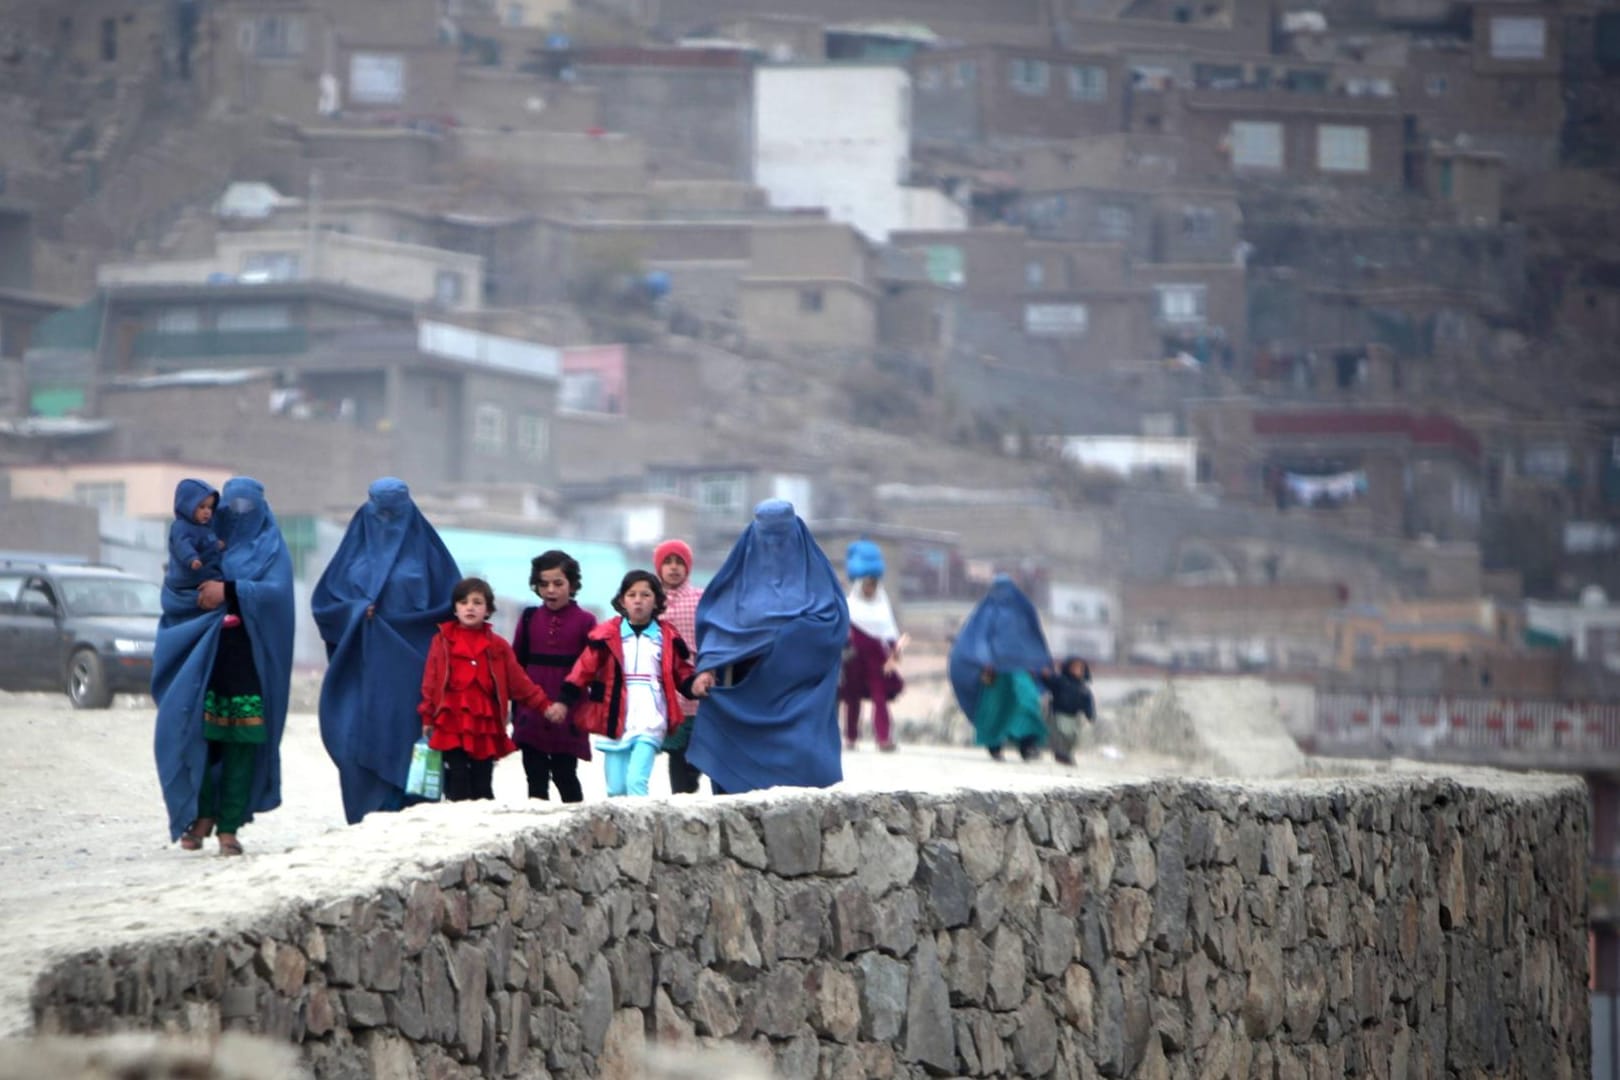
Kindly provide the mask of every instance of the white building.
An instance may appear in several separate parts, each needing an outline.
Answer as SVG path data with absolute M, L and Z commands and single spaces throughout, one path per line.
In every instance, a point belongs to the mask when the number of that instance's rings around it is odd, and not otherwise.
M 1532 630 L 1568 642 L 1575 658 L 1580 661 L 1600 665 L 1614 671 L 1620 671 L 1620 605 L 1610 604 L 1602 588 L 1588 585 L 1578 604 L 1559 603 L 1531 600 L 1526 602 L 1527 625 Z
M 911 116 L 911 85 L 908 71 L 891 64 L 816 63 L 759 66 L 755 75 L 755 183 L 767 192 L 773 208 L 824 208 L 831 219 L 852 225 L 873 241 L 885 242 L 890 232 L 903 229 L 966 228 L 966 211 L 937 190 L 904 186 L 910 172 Z
M 1081 468 L 1115 474 L 1127 479 L 1175 476 L 1182 486 L 1190 489 L 1195 486 L 1197 477 L 1197 439 L 1166 436 L 1065 436 L 1055 440 L 1062 459 Z

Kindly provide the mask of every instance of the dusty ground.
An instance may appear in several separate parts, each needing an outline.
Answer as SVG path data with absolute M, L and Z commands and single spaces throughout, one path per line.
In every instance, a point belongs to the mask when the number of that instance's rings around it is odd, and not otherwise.
M 310 888 L 341 888 L 345 880 L 391 868 L 407 856 L 427 857 L 433 845 L 471 848 L 491 832 L 521 827 L 553 808 L 528 802 L 520 760 L 501 762 L 495 774 L 497 805 L 433 806 L 394 818 L 374 818 L 355 830 L 344 827 L 335 772 L 321 747 L 316 717 L 308 712 L 291 715 L 283 745 L 283 807 L 242 829 L 247 859 L 221 859 L 212 852 L 185 853 L 169 842 L 151 749 L 153 708 L 140 698 L 119 698 L 110 711 L 73 711 L 61 695 L 0 694 L 0 918 L 0 1035 L 27 1025 L 26 1001 L 30 978 L 50 953 L 154 932 L 182 931 L 187 919 L 214 922 L 220 893 L 260 902 L 306 897 Z M 1113 761 L 1092 753 L 1074 770 L 1046 762 L 997 764 L 972 748 L 909 743 L 897 754 L 876 754 L 868 733 L 859 750 L 846 756 L 846 787 L 869 790 L 949 790 L 960 787 L 1032 788 L 1087 778 L 1101 782 L 1176 771 L 1173 759 L 1137 752 Z M 925 730 L 925 715 L 936 708 L 939 688 L 921 678 L 905 711 L 918 718 L 902 730 Z M 600 766 L 582 766 L 587 799 L 603 798 Z M 655 772 L 654 795 L 668 795 L 667 775 Z

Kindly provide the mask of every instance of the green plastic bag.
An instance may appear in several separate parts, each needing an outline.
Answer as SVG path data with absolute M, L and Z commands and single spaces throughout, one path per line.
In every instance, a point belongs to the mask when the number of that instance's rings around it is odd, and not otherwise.
M 428 741 L 424 736 L 414 744 L 405 790 L 407 794 L 429 800 L 438 800 L 442 798 L 443 778 L 443 752 L 430 748 Z

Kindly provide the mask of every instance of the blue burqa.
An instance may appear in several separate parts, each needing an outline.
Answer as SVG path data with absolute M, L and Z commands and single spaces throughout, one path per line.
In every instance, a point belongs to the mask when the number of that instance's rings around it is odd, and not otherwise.
M 837 573 L 789 502 L 770 499 L 756 507 L 755 516 L 705 590 L 696 613 L 697 637 L 702 644 L 696 669 L 715 673 L 719 681 L 702 704 L 687 753 L 688 760 L 727 792 L 736 793 L 775 786 L 829 786 L 842 780 L 836 706 L 842 652 L 848 637 L 849 615 Z
M 294 624 L 292 560 L 260 483 L 249 477 L 234 477 L 225 484 L 214 522 L 216 534 L 227 544 L 221 558 L 224 581 L 233 584 L 260 685 L 268 741 L 257 748 L 248 815 L 275 809 L 281 802 L 279 749 L 287 711 L 293 654 Z M 197 816 L 198 798 L 208 756 L 203 731 L 204 698 L 213 668 L 226 605 L 205 611 L 197 606 L 195 592 L 164 587 L 151 687 L 157 705 L 154 750 L 172 838 L 177 839 Z
M 1007 574 L 996 575 L 989 591 L 964 621 L 951 648 L 948 664 L 949 677 L 957 700 L 967 718 L 974 719 L 983 687 L 980 674 L 988 667 L 999 674 L 1038 672 L 1052 664 L 1038 615 L 1032 603 Z
M 324 746 L 338 769 L 346 818 L 354 824 L 373 811 L 401 809 L 413 745 L 422 731 L 417 709 L 427 652 L 439 624 L 451 614 L 451 595 L 460 576 L 457 564 L 434 529 L 415 505 L 404 482 L 387 476 L 370 485 L 368 501 L 353 515 L 346 533 L 312 594 L 311 609 L 330 658 L 320 698 L 320 726 Z

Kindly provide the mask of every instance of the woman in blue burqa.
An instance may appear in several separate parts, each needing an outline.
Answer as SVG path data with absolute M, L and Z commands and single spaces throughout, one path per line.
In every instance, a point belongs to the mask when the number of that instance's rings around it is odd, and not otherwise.
M 400 810 L 406 803 L 405 787 L 413 745 L 422 732 L 417 710 L 426 657 L 438 623 L 449 617 L 451 594 L 462 575 L 446 546 L 415 504 L 404 481 L 388 476 L 371 483 L 367 502 L 356 511 L 343 538 L 312 594 L 311 609 L 329 657 L 319 705 L 321 737 L 338 770 L 346 818 L 352 825 L 371 812 Z
M 775 786 L 827 787 L 842 780 L 840 741 L 836 712 L 842 652 L 848 637 L 849 618 L 841 584 L 833 567 L 789 502 L 768 499 L 757 506 L 753 519 L 707 586 L 697 609 L 698 671 L 714 673 L 715 684 L 702 704 L 686 757 L 709 777 L 716 794 L 738 793 Z
M 1000 574 L 960 628 L 949 654 L 948 674 L 959 705 L 975 727 L 975 744 L 987 747 L 992 758 L 1001 759 L 1003 746 L 1011 741 L 1026 760 L 1035 757 L 1046 736 L 1038 674 L 1051 666 L 1052 661 L 1035 607 L 1007 575 Z
M 164 589 L 151 689 L 157 705 L 154 749 L 172 837 L 188 850 L 198 850 L 217 825 L 221 855 L 242 855 L 237 829 L 256 815 L 281 805 L 279 748 L 287 712 L 293 652 L 294 610 L 292 560 L 260 483 L 249 477 L 234 477 L 224 485 L 214 528 L 225 545 L 221 561 L 222 581 L 205 581 L 194 590 Z

